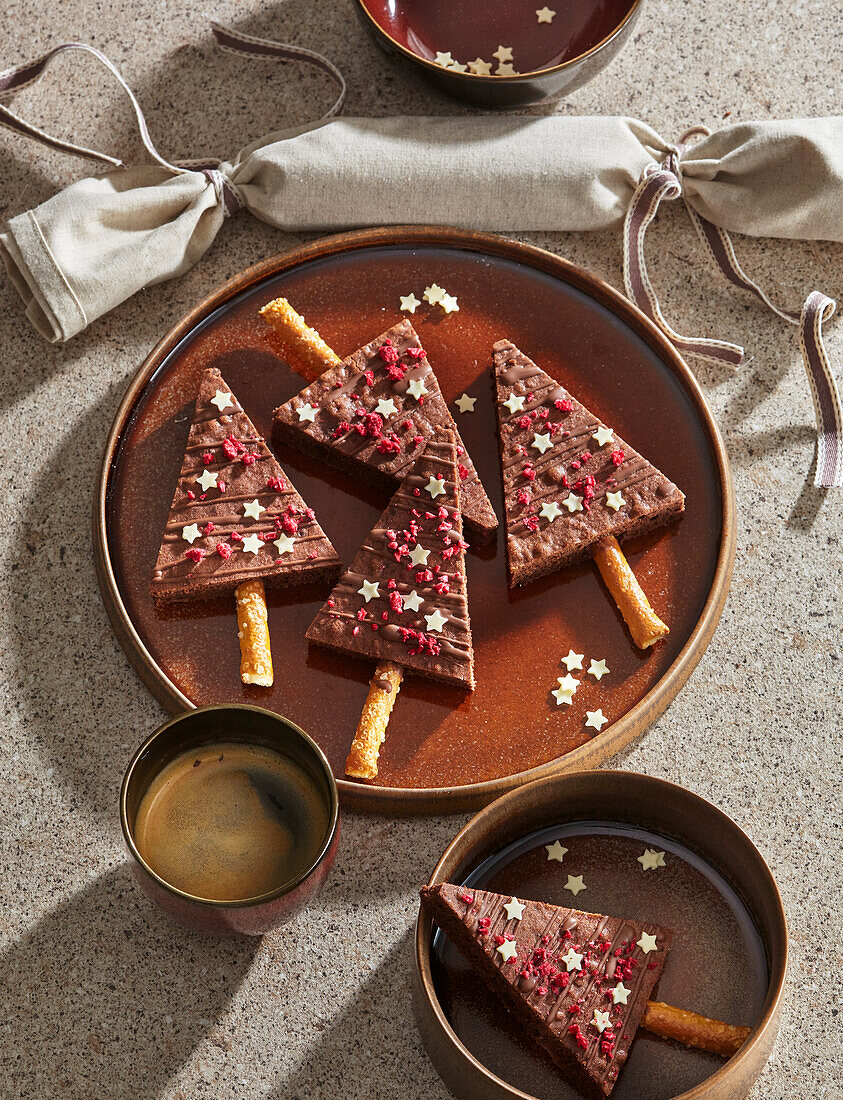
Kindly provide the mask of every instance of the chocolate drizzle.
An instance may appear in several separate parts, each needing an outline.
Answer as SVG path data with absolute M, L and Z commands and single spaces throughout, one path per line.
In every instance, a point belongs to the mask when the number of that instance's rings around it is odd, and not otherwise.
M 311 641 L 377 660 L 388 660 L 433 677 L 473 687 L 473 651 L 466 593 L 465 558 L 456 468 L 456 448 L 452 433 L 430 440 L 412 473 L 408 474 L 306 633 Z M 443 483 L 444 493 L 433 498 L 426 489 L 432 476 Z
M 381 476 L 402 479 L 412 467 L 427 443 L 440 429 L 453 431 L 458 449 L 463 514 L 476 529 L 488 535 L 497 528 L 497 519 L 443 397 L 431 366 L 425 355 L 410 354 L 421 350 L 419 340 L 409 320 L 405 320 L 351 355 L 274 412 L 275 429 L 290 443 L 322 449 L 341 464 L 363 464 Z M 318 410 L 313 422 L 299 420 L 297 409 L 306 402 Z M 390 366 L 379 352 L 386 345 L 390 345 L 398 359 L 390 377 Z M 418 399 L 407 392 L 412 381 L 422 381 L 427 392 Z M 394 401 L 396 413 L 384 415 L 376 411 L 381 399 Z
M 606 426 L 509 341 L 501 340 L 494 347 L 500 454 L 506 515 L 508 560 L 511 583 L 518 584 L 585 557 L 596 542 L 610 534 L 622 539 L 681 513 L 685 498 L 663 474 L 616 435 L 602 445 L 592 436 Z M 513 394 L 524 398 L 524 409 L 513 414 L 505 403 Z M 533 445 L 535 435 L 549 435 L 551 446 L 542 453 Z M 565 503 L 571 494 L 579 498 L 580 508 L 569 509 Z M 623 491 L 622 500 L 609 503 L 608 494 Z M 541 514 L 546 504 L 551 515 Z
M 218 370 L 204 371 L 179 477 L 149 588 L 157 601 L 180 600 L 232 591 L 243 581 L 257 576 L 277 585 L 335 570 L 339 563 L 334 548 L 237 401 L 220 413 L 211 400 L 217 391 L 230 392 Z M 273 543 L 283 533 L 294 538 L 292 552 L 281 553 Z M 263 510 L 257 520 L 244 514 L 241 505 L 256 499 Z M 207 470 L 217 475 L 217 485 L 203 490 L 197 479 Z M 253 534 L 261 539 L 256 553 L 242 549 L 242 540 Z M 189 543 L 184 537 L 183 530 L 195 523 L 200 535 Z

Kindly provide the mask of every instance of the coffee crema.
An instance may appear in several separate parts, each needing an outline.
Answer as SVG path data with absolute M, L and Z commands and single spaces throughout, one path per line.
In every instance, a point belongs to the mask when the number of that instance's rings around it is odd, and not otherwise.
M 329 811 L 316 782 L 303 767 L 280 753 L 261 746 L 234 742 L 213 744 L 182 754 L 168 764 L 152 781 L 141 802 L 135 819 L 134 838 L 141 857 L 161 879 L 183 892 L 210 901 L 243 901 L 263 895 L 284 886 L 310 867 L 318 855 L 328 832 Z

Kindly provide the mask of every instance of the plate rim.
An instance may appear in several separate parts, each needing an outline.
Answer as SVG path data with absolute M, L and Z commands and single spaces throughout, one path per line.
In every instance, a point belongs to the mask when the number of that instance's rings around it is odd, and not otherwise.
M 721 493 L 721 536 L 712 583 L 698 620 L 673 662 L 643 698 L 607 729 L 564 755 L 521 772 L 461 786 L 408 788 L 354 783 L 341 776 L 336 779 L 344 804 L 351 809 L 400 815 L 475 811 L 509 791 L 541 778 L 594 768 L 635 740 L 659 717 L 684 686 L 709 645 L 726 602 L 734 564 L 736 537 L 734 491 L 726 447 L 699 383 L 675 347 L 647 316 L 606 281 L 548 250 L 494 233 L 443 226 L 398 225 L 367 228 L 326 236 L 286 250 L 241 271 L 203 297 L 193 308 L 179 318 L 155 345 L 132 376 L 110 428 L 94 490 L 92 526 L 95 573 L 110 625 L 132 668 L 156 700 L 172 715 L 197 706 L 179 690 L 153 658 L 137 631 L 120 594 L 108 547 L 107 506 L 109 486 L 121 437 L 150 378 L 166 356 L 208 316 L 236 296 L 281 273 L 314 260 L 373 247 L 423 245 L 490 253 L 557 277 L 597 301 L 627 325 L 656 352 L 692 400 L 714 456 Z

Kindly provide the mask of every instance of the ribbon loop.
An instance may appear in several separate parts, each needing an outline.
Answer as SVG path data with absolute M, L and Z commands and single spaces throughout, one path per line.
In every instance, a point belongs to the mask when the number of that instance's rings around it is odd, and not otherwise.
M 822 324 L 835 313 L 836 303 L 817 290 L 809 294 L 801 310 L 786 309 L 775 304 L 762 288 L 745 273 L 738 261 L 729 232 L 705 219 L 684 199 L 690 219 L 712 264 L 733 288 L 750 293 L 782 319 L 799 327 L 800 348 L 813 399 L 818 434 L 815 485 L 819 487 L 843 487 L 843 415 L 839 393 L 822 337 Z M 713 339 L 694 339 L 682 336 L 671 327 L 663 315 L 647 270 L 644 249 L 645 232 L 655 216 L 662 201 L 684 197 L 681 161 L 690 148 L 689 139 L 698 135 L 707 136 L 709 132 L 706 127 L 693 127 L 685 132 L 660 165 L 652 163 L 644 171 L 628 208 L 624 226 L 624 282 L 626 294 L 668 337 L 681 352 L 711 362 L 738 366 L 744 361 L 744 349 L 737 345 Z

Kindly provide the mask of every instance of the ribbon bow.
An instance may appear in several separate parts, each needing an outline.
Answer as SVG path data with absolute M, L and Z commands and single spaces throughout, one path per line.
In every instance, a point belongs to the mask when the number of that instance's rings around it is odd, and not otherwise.
M 843 487 L 843 414 L 840 397 L 822 337 L 822 324 L 836 312 L 836 302 L 818 290 L 810 292 L 800 310 L 781 309 L 742 269 L 727 231 L 704 218 L 686 201 L 684 205 L 709 258 L 718 272 L 735 288 L 752 294 L 782 319 L 799 326 L 800 348 L 813 399 L 818 433 L 815 485 L 819 487 Z M 671 201 L 684 196 L 682 159 L 693 146 L 691 138 L 710 136 L 706 127 L 695 127 L 685 132 L 660 165 L 654 162 L 645 168 L 628 208 L 624 225 L 624 283 L 627 296 L 658 325 L 681 352 L 712 363 L 739 366 L 745 361 L 745 350 L 736 344 L 709 338 L 690 338 L 676 332 L 663 315 L 647 269 L 644 248 L 646 231 L 664 200 Z

